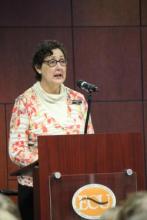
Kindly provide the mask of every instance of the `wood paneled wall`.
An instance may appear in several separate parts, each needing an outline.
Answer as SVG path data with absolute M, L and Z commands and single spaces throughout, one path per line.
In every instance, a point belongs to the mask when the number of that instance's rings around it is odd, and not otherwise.
M 16 97 L 35 82 L 34 73 L 31 67 L 31 60 L 33 51 L 39 41 L 46 39 L 56 39 L 64 43 L 68 53 L 68 75 L 66 85 L 77 90 L 76 83 L 77 79 L 83 79 L 95 84 L 99 87 L 99 92 L 93 96 L 92 116 L 96 133 L 99 132 L 142 132 L 145 145 L 146 158 L 147 156 L 147 61 L 147 0 L 44 0 L 32 0 L 28 1 L 8 0 L 2 0 L 0 8 L 0 106 L 0 182 L 0 188 L 16 188 L 16 180 L 10 177 L 9 173 L 16 168 L 9 160 L 7 149 L 8 143 L 9 124 L 12 106 Z

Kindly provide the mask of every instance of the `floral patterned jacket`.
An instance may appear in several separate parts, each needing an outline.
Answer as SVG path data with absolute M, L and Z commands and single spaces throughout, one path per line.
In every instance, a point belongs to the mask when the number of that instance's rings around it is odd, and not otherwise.
M 83 134 L 84 132 L 85 121 L 87 112 L 87 102 L 82 94 L 69 88 L 64 86 L 64 88 L 66 91 L 66 97 L 62 103 L 67 111 L 67 117 L 62 119 L 62 113 L 60 121 L 58 118 L 60 117 L 53 117 L 57 114 L 52 114 L 42 103 L 36 92 L 35 88 L 36 84 L 34 85 L 17 98 L 13 107 L 11 120 L 10 125 L 9 150 L 9 154 L 12 161 L 20 167 L 28 165 L 32 163 L 38 159 L 37 136 L 42 135 L 58 135 L 79 134 Z M 29 176 L 24 176 L 18 177 L 18 182 L 23 185 L 33 186 L 32 177 L 28 175 Z M 90 118 L 88 126 L 87 133 L 90 134 L 94 133 L 92 123 Z M 58 116 L 60 112 L 60 102 L 55 103 Z

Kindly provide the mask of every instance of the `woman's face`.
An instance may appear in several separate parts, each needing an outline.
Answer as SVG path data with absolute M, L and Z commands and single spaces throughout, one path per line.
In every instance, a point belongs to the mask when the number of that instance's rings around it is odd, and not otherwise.
M 60 87 L 61 84 L 65 81 L 66 77 L 66 72 L 67 68 L 66 64 L 66 60 L 63 53 L 60 49 L 57 48 L 52 50 L 53 54 L 50 56 L 45 57 L 44 61 L 41 66 L 41 68 L 36 68 L 37 72 L 42 75 L 41 82 L 41 84 L 46 91 L 47 89 L 48 88 L 55 88 Z M 57 62 L 55 61 L 61 61 L 59 62 L 55 63 Z

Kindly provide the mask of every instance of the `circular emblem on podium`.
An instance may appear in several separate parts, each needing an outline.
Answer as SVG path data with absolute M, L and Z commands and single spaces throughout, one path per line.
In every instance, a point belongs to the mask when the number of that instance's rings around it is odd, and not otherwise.
M 115 207 L 116 203 L 116 198 L 114 194 L 111 189 L 106 186 L 99 184 L 88 184 L 78 189 L 74 194 L 72 198 L 72 206 L 74 210 L 79 216 L 84 218 L 87 219 L 100 219 L 100 218 L 105 211 L 110 208 Z

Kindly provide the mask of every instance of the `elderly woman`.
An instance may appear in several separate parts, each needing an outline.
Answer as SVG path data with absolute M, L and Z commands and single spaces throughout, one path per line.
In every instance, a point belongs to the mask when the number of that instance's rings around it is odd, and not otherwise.
M 65 50 L 62 44 L 54 40 L 47 40 L 40 43 L 33 57 L 32 65 L 34 70 L 35 70 L 37 82 L 32 87 L 28 89 L 16 99 L 13 109 L 10 125 L 9 154 L 12 161 L 16 164 L 21 167 L 31 164 L 38 159 L 37 136 L 40 135 L 58 135 L 79 134 L 83 134 L 84 132 L 85 121 L 87 112 L 87 102 L 82 94 L 67 87 L 63 83 L 65 82 L 67 69 L 67 58 Z M 33 182 L 31 176 L 19 176 L 18 179 L 19 187 L 18 185 L 19 193 L 19 204 L 23 219 L 33 219 L 32 204 L 33 204 L 32 191 Z M 87 133 L 94 133 L 93 127 L 90 118 L 88 126 Z

